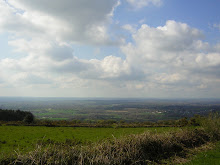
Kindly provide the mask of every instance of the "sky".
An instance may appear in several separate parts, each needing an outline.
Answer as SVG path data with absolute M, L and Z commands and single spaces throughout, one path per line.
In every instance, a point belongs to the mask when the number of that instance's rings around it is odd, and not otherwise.
M 133 98 L 220 98 L 220 0 L 186 0 L 182 1 L 176 0 L 53 0 L 0 0 L 0 96 L 59 97 L 100 97 Z

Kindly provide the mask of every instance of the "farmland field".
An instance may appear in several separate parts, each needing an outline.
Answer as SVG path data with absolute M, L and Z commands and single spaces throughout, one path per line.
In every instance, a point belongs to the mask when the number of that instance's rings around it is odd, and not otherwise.
M 8 98 L 0 97 L 0 109 L 16 110 L 19 109 L 23 111 L 28 111 L 34 114 L 37 119 L 58 120 L 66 120 L 91 121 L 91 122 L 99 120 L 113 120 L 118 121 L 122 120 L 126 122 L 140 122 L 151 121 L 155 122 L 161 120 L 174 120 L 179 119 L 185 117 L 189 118 L 194 116 L 195 114 L 200 115 L 206 115 L 211 112 L 220 112 L 220 100 L 175 100 L 133 99 L 91 99 L 69 98 Z
M 158 132 L 175 131 L 181 128 L 170 128 L 164 127 L 158 128 L 154 127 L 150 128 L 116 128 L 118 129 L 110 128 L 94 128 L 72 127 L 58 127 L 30 126 L 0 126 L 0 149 L 2 154 L 10 153 L 15 151 L 14 150 L 22 152 L 33 150 L 37 143 L 42 141 L 47 142 L 66 142 L 67 140 L 71 140 L 76 141 L 81 143 L 92 142 L 96 142 L 107 138 L 111 138 L 116 137 L 116 138 L 130 134 L 135 134 L 142 133 L 147 131 Z

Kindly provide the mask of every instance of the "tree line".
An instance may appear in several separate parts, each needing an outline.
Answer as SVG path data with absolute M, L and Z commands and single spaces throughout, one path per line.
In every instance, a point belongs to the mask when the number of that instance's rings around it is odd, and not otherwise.
M 4 110 L 0 109 L 0 121 L 23 121 L 27 123 L 32 123 L 34 120 L 34 115 L 30 112 L 23 111 L 19 110 Z

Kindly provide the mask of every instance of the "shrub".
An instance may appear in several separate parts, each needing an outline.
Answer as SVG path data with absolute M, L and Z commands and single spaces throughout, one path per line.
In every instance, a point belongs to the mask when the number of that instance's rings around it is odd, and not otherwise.
M 34 118 L 33 114 L 30 113 L 26 115 L 23 121 L 26 123 L 30 124 L 31 123 L 34 121 Z
M 201 123 L 202 126 L 209 135 L 212 141 L 216 141 L 220 140 L 220 115 L 217 113 L 210 113 L 208 117 L 203 119 Z

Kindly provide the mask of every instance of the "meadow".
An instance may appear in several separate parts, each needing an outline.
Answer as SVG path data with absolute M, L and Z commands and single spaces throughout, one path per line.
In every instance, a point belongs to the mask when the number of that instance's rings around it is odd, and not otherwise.
M 17 151 L 21 152 L 25 152 L 33 150 L 36 146 L 36 144 L 42 143 L 46 144 L 57 143 L 75 143 L 86 144 L 100 141 L 104 139 L 119 138 L 131 134 L 139 134 L 145 132 L 158 132 L 158 133 L 170 131 L 177 131 L 183 128 L 163 127 L 139 128 L 97 128 L 75 127 L 56 127 L 34 126 L 0 126 L 0 149 L 2 155 L 11 153 Z
M 203 152 L 200 153 L 195 156 L 194 156 L 193 160 L 192 160 L 184 165 L 219 165 L 220 163 L 220 143 L 218 142 L 214 148 L 214 149 Z

